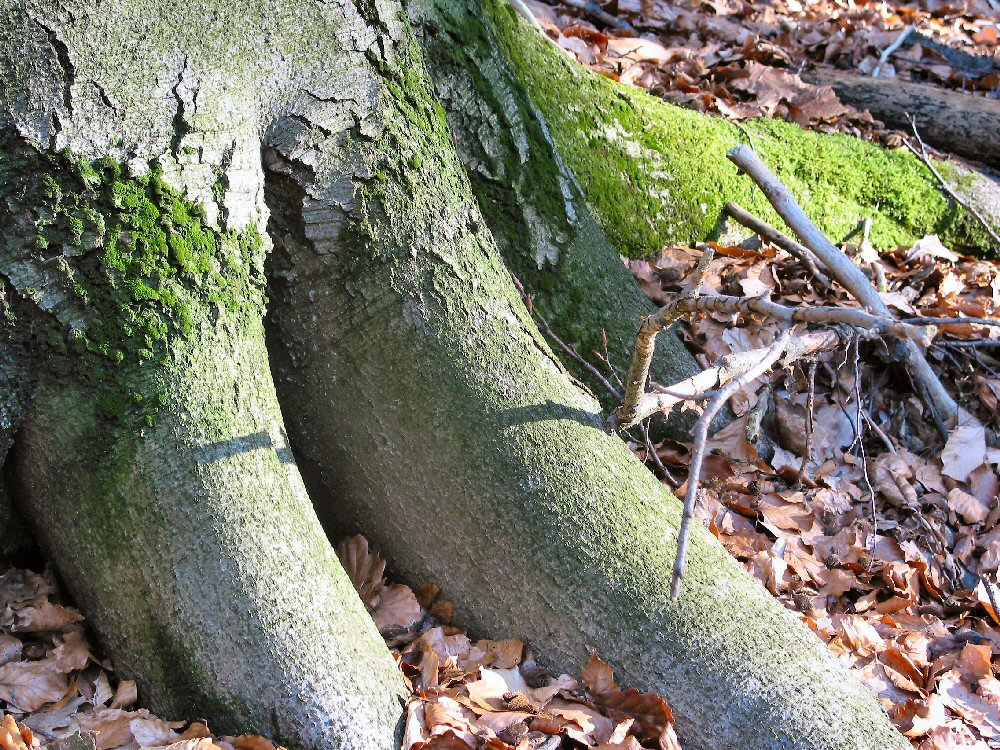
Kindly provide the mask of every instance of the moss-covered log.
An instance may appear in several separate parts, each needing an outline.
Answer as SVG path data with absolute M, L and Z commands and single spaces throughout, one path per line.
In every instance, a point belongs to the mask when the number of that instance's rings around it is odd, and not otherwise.
M 432 102 L 416 50 L 403 36 L 381 75 L 407 96 L 384 102 L 383 129 L 361 152 L 367 169 L 352 172 L 353 201 L 318 201 L 343 175 L 315 176 L 292 150 L 277 144 L 268 155 L 268 199 L 276 248 L 272 277 L 272 359 L 282 404 L 312 497 L 331 525 L 365 530 L 411 582 L 435 581 L 454 602 L 462 623 L 483 634 L 523 634 L 548 662 L 561 669 L 578 669 L 593 647 L 617 667 L 626 682 L 662 691 L 674 706 L 688 748 L 908 748 L 867 689 L 845 671 L 812 633 L 753 580 L 704 529 L 696 535 L 684 598 L 673 604 L 667 594 L 680 506 L 616 438 L 604 435 L 599 404 L 573 383 L 545 344 L 521 302 L 454 155 L 442 146 L 451 140 L 445 118 Z
M 873 218 L 872 241 L 883 248 L 909 243 L 925 234 L 936 233 L 955 248 L 970 252 L 999 253 L 977 221 L 950 201 L 930 171 L 907 149 L 889 150 L 850 136 L 815 133 L 781 121 L 756 119 L 740 125 L 666 103 L 637 88 L 621 85 L 575 64 L 541 36 L 503 0 L 480 0 L 479 7 L 491 26 L 509 64 L 541 112 L 562 157 L 579 180 L 595 214 L 620 252 L 633 257 L 658 250 L 666 244 L 704 240 L 716 231 L 724 202 L 734 201 L 771 222 L 781 224 L 766 200 L 725 158 L 726 150 L 752 137 L 752 145 L 795 194 L 811 217 L 835 242 L 853 233 L 865 218 Z M 977 202 L 996 228 L 1000 228 L 1000 184 L 976 173 L 942 163 L 941 171 L 954 187 Z

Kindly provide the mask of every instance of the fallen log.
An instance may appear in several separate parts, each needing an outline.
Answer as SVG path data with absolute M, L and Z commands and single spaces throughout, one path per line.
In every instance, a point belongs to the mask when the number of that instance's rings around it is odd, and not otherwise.
M 1000 167 L 1000 141 L 995 137 L 1000 131 L 1000 100 L 944 89 L 929 85 L 884 78 L 875 78 L 838 70 L 815 69 L 803 74 L 802 78 L 810 83 L 831 86 L 844 103 L 860 108 L 865 108 L 889 126 L 910 132 L 907 113 L 915 117 L 924 140 L 936 148 L 987 164 L 992 167 Z

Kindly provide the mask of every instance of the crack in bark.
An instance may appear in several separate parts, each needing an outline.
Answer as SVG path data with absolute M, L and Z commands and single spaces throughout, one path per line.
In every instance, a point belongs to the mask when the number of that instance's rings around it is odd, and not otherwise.
M 36 18 L 32 19 L 43 31 L 47 37 L 63 73 L 63 83 L 62 102 L 70 119 L 73 115 L 72 87 L 75 82 L 76 71 L 69 54 L 69 49 L 65 42 L 61 40 L 55 30 Z M 53 111 L 52 124 L 53 129 L 50 147 L 55 148 L 58 135 L 62 132 L 63 127 L 61 119 L 57 111 Z
M 186 52 L 183 56 L 182 66 L 178 72 L 176 83 L 171 87 L 171 93 L 176 102 L 176 108 L 172 120 L 173 134 L 170 144 L 171 153 L 176 157 L 179 153 L 182 139 L 192 131 L 185 115 L 185 104 L 180 93 L 180 88 L 183 83 L 189 60 L 189 56 Z

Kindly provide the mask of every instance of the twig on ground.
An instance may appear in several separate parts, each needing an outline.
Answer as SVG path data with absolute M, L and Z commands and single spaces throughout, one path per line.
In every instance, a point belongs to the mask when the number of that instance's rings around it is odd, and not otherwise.
M 797 477 L 797 481 L 801 484 L 805 475 L 807 464 L 812 460 L 815 406 L 815 379 L 817 367 L 817 361 L 814 359 L 809 362 L 808 372 L 809 386 L 807 405 L 805 448 Z
M 897 454 L 898 450 L 884 431 L 873 419 L 866 409 L 862 409 L 861 414 L 865 421 L 872 429 L 886 447 L 890 453 Z
M 788 190 L 750 148 L 740 145 L 729 151 L 728 158 L 753 179 L 785 222 L 822 263 L 830 274 L 862 304 L 878 316 L 889 318 L 895 317 L 862 271 L 813 224 Z M 912 377 L 921 387 L 927 398 L 929 406 L 943 419 L 949 419 L 957 414 L 958 406 L 939 379 L 915 342 L 907 338 L 902 344 Z
M 686 293 L 643 320 L 639 330 L 632 364 L 627 377 L 625 394 L 622 402 L 609 419 L 608 429 L 612 431 L 628 428 L 656 411 L 673 408 L 680 399 L 692 400 L 708 388 L 692 392 L 678 388 L 705 375 L 705 373 L 654 394 L 645 394 L 656 336 L 686 313 L 707 312 L 732 314 L 741 313 L 754 313 L 786 324 L 801 323 L 844 324 L 876 333 L 925 342 L 926 334 L 917 327 L 902 323 L 890 317 L 874 315 L 859 309 L 826 306 L 794 308 L 774 303 L 762 297 L 736 297 L 721 295 L 694 297 Z
M 649 433 L 648 422 L 644 421 L 640 425 L 642 430 L 647 458 L 652 458 L 655 465 L 662 475 L 670 485 L 672 489 L 676 489 L 679 485 L 676 479 L 664 465 L 656 450 Z
M 781 358 L 793 336 L 793 329 L 784 329 L 756 364 L 719 389 L 699 419 L 694 432 L 694 445 L 690 465 L 682 517 L 677 540 L 677 547 L 672 576 L 670 596 L 675 600 L 679 597 L 683 578 L 691 525 L 700 487 L 700 473 L 705 454 L 709 427 L 715 416 L 733 394 L 745 385 L 767 372 L 773 364 Z
M 815 279 L 828 288 L 832 288 L 832 282 L 818 267 L 815 256 L 809 249 L 762 220 L 750 213 L 734 202 L 728 202 L 724 207 L 724 212 L 746 228 L 750 229 L 769 242 L 787 252 L 798 259 Z
M 1000 327 L 1000 319 L 965 317 L 911 317 L 909 318 L 903 318 L 901 322 L 919 325 L 941 325 L 960 324 L 979 325 L 989 327 Z
M 601 24 L 614 28 L 635 32 L 635 28 L 629 23 L 607 12 L 597 3 L 592 0 L 561 0 L 561 4 L 569 6 L 581 11 L 589 18 Z M 548 5 L 556 4 L 549 0 L 544 0 Z
M 623 412 L 621 406 L 608 418 L 607 428 L 610 433 L 630 428 L 644 419 L 656 413 L 668 413 L 681 402 L 706 400 L 714 396 L 714 389 L 725 385 L 754 367 L 769 350 L 770 346 L 722 356 L 715 362 L 714 366 L 658 392 L 642 393 L 631 412 Z M 840 342 L 839 335 L 832 329 L 822 331 L 805 333 L 793 337 L 786 349 L 786 362 L 792 362 L 801 357 L 820 352 L 835 349 Z
M 982 215 L 967 201 L 961 198 L 948 184 L 933 164 L 917 128 L 916 120 L 912 115 L 906 114 L 919 148 L 915 147 L 909 140 L 903 139 L 908 149 L 921 159 L 938 181 L 941 187 L 949 196 L 956 203 L 967 211 L 980 223 L 994 242 L 1000 245 L 1000 235 Z
M 910 35 L 916 31 L 916 27 L 912 25 L 905 28 L 896 39 L 882 53 L 877 63 L 871 72 L 871 77 L 875 78 L 879 77 L 880 72 L 891 56 L 903 46 Z
M 966 347 L 976 348 L 983 347 L 987 348 L 1000 346 L 1000 340 L 994 339 L 988 339 L 984 340 L 960 341 L 939 341 L 935 344 L 944 348 L 951 347 L 961 348 Z

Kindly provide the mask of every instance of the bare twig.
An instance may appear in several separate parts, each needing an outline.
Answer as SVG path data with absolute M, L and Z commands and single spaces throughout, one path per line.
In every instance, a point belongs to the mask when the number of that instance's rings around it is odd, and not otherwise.
M 564 342 L 553 332 L 546 320 L 534 305 L 532 300 L 517 277 L 512 275 L 512 279 L 526 305 L 530 314 L 537 320 L 540 331 L 549 338 L 562 350 L 589 373 L 617 399 L 621 399 L 621 394 L 604 376 L 597 368 L 582 357 L 575 349 Z
M 889 452 L 894 454 L 898 453 L 897 449 L 891 440 L 881 427 L 877 424 L 865 409 L 861 409 L 861 414 L 865 421 L 872 429 L 884 444 Z
M 807 408 L 805 447 L 797 478 L 800 484 L 804 478 L 807 465 L 812 459 L 813 449 L 813 442 L 815 407 L 815 380 L 817 364 L 814 358 L 809 364 L 808 370 L 809 386 Z
M 938 181 L 941 187 L 949 196 L 956 203 L 963 208 L 980 223 L 994 242 L 1000 244 L 1000 235 L 982 215 L 967 201 L 961 198 L 948 184 L 933 164 L 927 152 L 926 146 L 919 134 L 915 118 L 907 114 L 916 141 L 919 149 L 904 138 L 904 143 L 916 156 L 922 160 Z
M 709 427 L 715 416 L 732 395 L 745 385 L 764 374 L 776 362 L 780 359 L 791 339 L 793 333 L 791 329 L 784 329 L 757 363 L 739 376 L 720 388 L 699 419 L 694 432 L 694 443 L 681 522 L 677 540 L 677 547 L 672 576 L 670 596 L 675 600 L 680 596 L 691 526 L 700 487 L 700 474 L 705 454 Z
M 918 325 L 939 325 L 962 324 L 979 325 L 989 327 L 1000 327 L 1000 319 L 984 318 L 956 317 L 912 317 L 902 319 L 902 322 Z
M 925 341 L 925 333 L 916 327 L 901 323 L 890 317 L 874 315 L 859 309 L 826 306 L 814 307 L 789 307 L 772 302 L 762 297 L 736 297 L 721 295 L 694 297 L 686 294 L 677 298 L 654 314 L 644 319 L 639 329 L 633 361 L 626 382 L 626 391 L 621 404 L 609 420 L 608 427 L 611 431 L 628 428 L 650 414 L 644 412 L 654 403 L 644 396 L 657 334 L 679 319 L 684 313 L 705 312 L 733 314 L 740 313 L 754 313 L 786 324 L 801 323 L 844 324 L 881 334 L 921 341 Z M 682 394 L 675 385 L 661 395 L 657 402 L 663 407 L 676 405 L 678 396 L 690 399 L 697 393 Z
M 892 318 L 892 313 L 862 271 L 849 260 L 811 221 L 788 190 L 750 148 L 740 145 L 729 151 L 727 157 L 754 180 L 785 222 L 823 264 L 832 277 L 839 282 L 863 305 L 878 316 Z M 907 362 L 913 379 L 918 382 L 926 394 L 929 406 L 943 419 L 949 419 L 957 414 L 958 406 L 932 369 L 914 340 L 904 340 L 903 345 Z
M 672 386 L 655 392 L 641 394 L 630 415 L 622 413 L 621 407 L 612 414 L 607 423 L 607 429 L 611 432 L 627 429 L 656 413 L 668 413 L 681 402 L 706 400 L 714 396 L 714 389 L 723 386 L 753 368 L 769 352 L 770 346 L 726 355 L 717 360 L 714 366 Z M 838 334 L 832 329 L 794 335 L 785 350 L 785 362 L 789 363 L 801 357 L 823 351 L 835 349 L 841 341 Z
M 815 256 L 809 249 L 762 220 L 750 213 L 734 202 L 728 202 L 724 207 L 724 212 L 740 224 L 756 233 L 761 237 L 795 257 L 802 263 L 813 277 L 824 286 L 828 288 L 832 288 L 832 282 L 818 267 Z
M 903 46 L 910 35 L 917 30 L 915 26 L 911 25 L 905 28 L 896 39 L 882 53 L 877 63 L 871 72 L 871 77 L 875 78 L 879 77 L 880 72 L 891 56 Z

